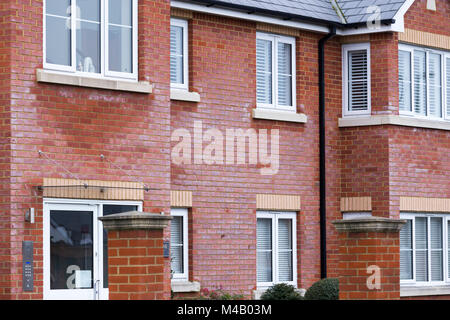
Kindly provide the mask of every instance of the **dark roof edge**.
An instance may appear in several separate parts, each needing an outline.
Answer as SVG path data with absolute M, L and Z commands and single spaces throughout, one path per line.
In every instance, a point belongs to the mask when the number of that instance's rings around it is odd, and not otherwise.
M 330 27 L 332 26 L 340 28 L 355 28 L 367 25 L 367 22 L 361 22 L 345 24 L 337 22 L 326 20 L 310 17 L 276 11 L 249 6 L 229 3 L 217 0 L 190 0 L 187 2 L 198 2 L 206 4 L 208 7 L 217 6 L 233 9 L 237 9 L 245 11 L 249 13 L 259 13 L 266 14 L 279 17 L 285 20 L 292 20 L 294 19 L 313 23 L 326 25 Z M 395 23 L 395 19 L 385 19 L 380 21 L 381 24 L 386 25 L 390 25 Z

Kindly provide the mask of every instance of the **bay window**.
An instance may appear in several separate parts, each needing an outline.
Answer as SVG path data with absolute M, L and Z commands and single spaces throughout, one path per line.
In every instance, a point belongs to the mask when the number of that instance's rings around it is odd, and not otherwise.
M 93 77 L 104 77 L 123 78 L 137 80 L 137 0 L 44 0 L 44 68 L 54 70 L 81 74 Z
M 450 53 L 421 47 L 400 44 L 399 49 L 399 108 L 401 114 L 434 119 L 445 119 L 450 120 Z
M 449 259 L 450 251 L 450 234 L 449 236 L 450 221 L 449 217 L 445 215 L 433 214 L 405 213 L 401 215 L 401 219 L 405 219 L 407 222 L 400 232 L 400 275 L 401 283 L 406 284 L 424 285 L 439 284 L 443 284 L 450 281 L 449 277 L 450 273 L 450 263 Z

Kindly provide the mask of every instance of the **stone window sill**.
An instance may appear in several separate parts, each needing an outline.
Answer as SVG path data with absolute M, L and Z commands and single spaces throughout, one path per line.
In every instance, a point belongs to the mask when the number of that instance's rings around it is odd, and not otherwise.
M 172 280 L 171 283 L 171 288 L 174 293 L 179 293 L 196 292 L 200 292 L 200 284 L 199 282 L 181 281 Z
M 38 82 L 42 82 L 49 83 L 67 85 L 84 87 L 102 89 L 122 91 L 142 93 L 151 94 L 153 87 L 149 82 L 143 81 L 132 81 L 87 77 L 73 74 L 63 73 L 41 69 L 37 69 L 36 76 Z
M 400 288 L 400 296 L 403 297 L 425 296 L 438 295 L 450 295 L 450 285 L 434 286 L 423 286 L 405 285 L 401 285 Z
M 273 110 L 269 109 L 253 108 L 252 111 L 252 119 L 259 119 L 276 121 L 280 121 L 300 123 L 307 123 L 307 116 L 302 113 L 297 113 L 286 111 Z
M 178 89 L 173 89 L 173 87 L 170 91 L 170 99 L 173 100 L 191 102 L 200 102 L 200 97 L 199 93 L 195 92 L 190 92 L 186 90 Z
M 338 122 L 340 128 L 349 127 L 367 126 L 388 125 L 408 126 L 409 127 L 424 128 L 442 130 L 450 130 L 450 121 L 425 119 L 411 117 L 398 115 L 372 115 L 374 116 L 348 117 L 339 119 Z

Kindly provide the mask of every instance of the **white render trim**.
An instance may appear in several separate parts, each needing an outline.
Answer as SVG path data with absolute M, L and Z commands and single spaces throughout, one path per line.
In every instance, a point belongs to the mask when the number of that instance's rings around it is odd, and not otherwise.
M 196 92 L 190 92 L 186 90 L 180 89 L 175 89 L 171 88 L 170 93 L 170 99 L 173 100 L 183 101 L 194 102 L 199 102 L 201 101 L 200 94 Z
M 195 292 L 200 292 L 200 283 L 195 281 L 194 282 L 186 281 L 180 281 L 172 280 L 171 283 L 171 288 L 174 293 L 178 293 Z
M 286 111 L 282 111 L 269 109 L 253 108 L 252 111 L 252 118 L 255 119 L 271 120 L 276 121 L 281 121 L 301 123 L 307 123 L 307 117 L 305 114 Z
M 356 117 L 358 116 L 341 118 L 338 121 L 338 125 L 340 128 L 347 127 L 372 126 L 383 125 L 393 125 L 423 128 L 435 129 L 442 130 L 446 130 L 450 131 L 450 121 L 440 120 L 434 120 L 419 118 L 397 115 L 371 115 L 373 116 Z
M 450 295 L 450 285 L 440 286 L 420 286 L 404 285 L 400 285 L 400 297 L 424 296 L 437 295 Z
M 36 78 L 38 82 L 77 86 L 94 88 L 112 90 L 125 91 L 150 94 L 153 90 L 153 85 L 146 81 L 132 81 L 113 79 L 109 79 L 94 77 L 90 77 L 71 74 L 41 69 L 36 69 Z

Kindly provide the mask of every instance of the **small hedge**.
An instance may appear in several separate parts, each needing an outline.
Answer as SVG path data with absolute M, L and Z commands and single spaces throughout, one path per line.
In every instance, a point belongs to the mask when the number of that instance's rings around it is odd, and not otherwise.
M 261 297 L 261 300 L 302 300 L 303 298 L 295 289 L 292 285 L 285 284 L 283 283 L 279 283 L 281 284 L 276 284 L 271 287 L 264 292 Z
M 304 298 L 307 300 L 339 300 L 339 282 L 337 278 L 326 278 L 328 279 L 323 279 L 316 282 L 306 291 Z

